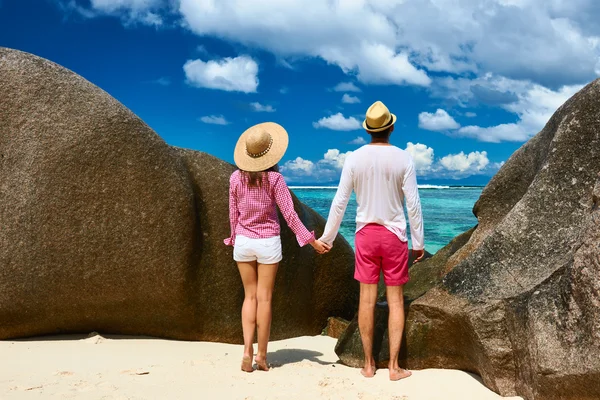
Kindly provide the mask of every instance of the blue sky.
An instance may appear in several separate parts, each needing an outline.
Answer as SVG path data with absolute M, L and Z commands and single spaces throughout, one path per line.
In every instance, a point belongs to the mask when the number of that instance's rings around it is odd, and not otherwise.
M 596 23 L 600 8 L 593 0 L 554 1 L 538 0 L 347 0 L 310 2 L 293 0 L 0 0 L 0 45 L 40 55 L 75 71 L 122 102 L 172 145 L 204 151 L 230 162 L 238 136 L 255 122 L 274 121 L 283 125 L 290 134 L 290 147 L 281 165 L 288 182 L 296 184 L 335 183 L 346 155 L 369 139 L 360 126 L 368 105 L 381 99 L 399 118 L 391 143 L 410 151 L 417 166 L 420 183 L 485 184 L 511 154 L 540 130 L 559 105 L 600 73 L 600 29 Z

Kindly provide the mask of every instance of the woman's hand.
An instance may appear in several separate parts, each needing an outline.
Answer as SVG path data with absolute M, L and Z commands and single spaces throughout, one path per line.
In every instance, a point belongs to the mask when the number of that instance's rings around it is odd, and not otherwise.
M 319 240 L 316 240 L 310 243 L 313 248 L 320 254 L 324 254 L 330 251 L 331 247 L 331 246 Z

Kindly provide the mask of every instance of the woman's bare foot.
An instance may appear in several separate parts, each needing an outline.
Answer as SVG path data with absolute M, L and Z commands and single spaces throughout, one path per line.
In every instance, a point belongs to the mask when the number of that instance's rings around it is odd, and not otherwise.
M 365 377 L 370 378 L 374 377 L 376 370 L 376 368 L 374 364 L 370 364 L 372 365 L 367 365 L 360 370 L 360 373 Z
M 253 372 L 254 370 L 252 364 L 252 358 L 249 356 L 244 356 L 242 360 L 241 369 L 242 371 L 247 372 Z
M 255 362 L 257 365 L 257 369 L 263 371 L 269 371 L 270 368 L 269 367 L 266 360 L 266 357 L 257 355 L 255 358 Z
M 396 368 L 398 369 L 390 369 L 389 372 L 389 377 L 391 381 L 397 381 L 408 377 L 412 375 L 412 372 L 408 370 L 400 368 Z

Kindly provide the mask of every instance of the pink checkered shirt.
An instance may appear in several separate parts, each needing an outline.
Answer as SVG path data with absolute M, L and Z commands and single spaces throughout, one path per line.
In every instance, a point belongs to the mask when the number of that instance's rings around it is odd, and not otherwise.
M 276 172 L 267 172 L 268 183 L 264 181 L 262 187 L 249 187 L 239 170 L 233 173 L 230 178 L 229 204 L 230 212 L 231 236 L 224 240 L 224 244 L 232 246 L 235 244 L 235 235 L 241 235 L 251 238 L 268 238 L 280 235 L 280 228 L 276 205 L 278 206 L 288 225 L 295 234 L 299 245 L 303 246 L 315 240 L 314 232 L 309 232 L 303 224 L 295 211 L 291 195 L 282 175 Z

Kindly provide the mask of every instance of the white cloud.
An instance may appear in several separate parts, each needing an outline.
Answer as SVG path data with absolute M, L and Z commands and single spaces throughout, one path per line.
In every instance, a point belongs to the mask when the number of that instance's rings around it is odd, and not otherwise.
M 258 65 L 251 57 L 242 55 L 234 58 L 227 57 L 223 59 L 217 60 L 204 61 L 199 59 L 195 60 L 188 60 L 183 67 L 186 75 L 187 82 L 192 86 L 229 91 L 237 91 L 247 93 L 252 93 L 256 92 L 259 82 L 257 75 L 258 73 Z
M 322 159 L 315 162 L 298 157 L 296 159 L 287 162 L 281 166 L 281 171 L 289 182 L 329 182 L 338 180 L 346 158 L 353 152 L 342 153 L 337 149 L 329 149 L 324 155 Z
M 321 118 L 319 121 L 313 123 L 313 128 L 323 128 L 340 131 L 346 131 L 357 130 L 361 128 L 361 124 L 356 118 L 352 117 L 345 118 L 342 113 L 338 113 L 328 117 Z
M 424 144 L 408 142 L 406 148 L 413 159 L 418 177 L 429 179 L 460 179 L 475 175 L 493 176 L 505 162 L 490 162 L 485 151 L 476 151 L 466 154 L 462 152 L 455 154 L 449 154 L 436 160 L 434 156 L 434 149 Z M 320 160 L 316 161 L 307 160 L 300 157 L 282 164 L 281 171 L 289 182 L 317 183 L 322 182 L 336 182 L 339 178 L 345 161 L 352 151 L 344 153 L 337 149 L 329 149 Z
M 435 113 L 421 112 L 418 117 L 420 128 L 432 131 L 438 131 L 451 130 L 459 128 L 460 126 L 446 111 L 441 109 L 437 109 Z
M 164 22 L 163 13 L 170 13 L 170 4 L 162 0 L 90 0 L 89 6 L 85 6 L 78 4 L 77 0 L 55 0 L 62 10 L 68 12 L 74 12 L 86 18 L 92 18 L 104 15 L 119 17 L 125 25 L 131 25 L 140 24 L 158 27 L 163 26 Z
M 257 102 L 252 102 L 254 103 L 250 103 L 250 107 L 251 107 L 253 111 L 260 112 L 274 112 L 277 110 L 270 105 L 263 105 Z
M 207 124 L 223 125 L 227 125 L 231 123 L 225 119 L 223 115 L 211 115 L 209 116 L 204 116 L 200 118 L 200 122 L 201 121 Z
M 553 89 L 566 85 L 580 84 L 592 80 L 600 71 L 600 28 L 597 23 L 600 13 L 596 0 L 451 0 L 375 0 L 316 2 L 307 7 L 304 0 L 91 0 L 89 6 L 79 8 L 94 15 L 114 15 L 124 20 L 157 25 L 168 19 L 182 21 L 178 24 L 203 37 L 210 36 L 272 52 L 282 63 L 314 56 L 339 67 L 346 73 L 364 83 L 429 85 L 430 80 L 425 71 L 440 73 L 454 73 L 468 72 L 480 76 L 490 73 L 516 80 L 528 80 Z M 58 0 L 62 6 L 78 6 L 74 0 Z
M 433 162 L 434 164 L 434 152 L 433 148 L 432 148 L 420 143 L 413 144 L 411 141 L 407 143 L 406 151 L 412 156 L 415 167 L 418 174 L 422 174 L 432 170 Z
M 341 82 L 334 87 L 333 90 L 337 92 L 361 92 L 361 89 L 357 87 L 354 83 L 350 82 Z
M 365 139 L 364 138 L 359 136 L 350 142 L 349 143 L 349 144 L 358 145 L 363 145 L 367 143 Z
M 350 95 L 346 93 L 345 93 L 342 98 L 342 103 L 349 104 L 356 104 L 361 102 L 359 98 L 355 96 Z
M 223 0 L 217 2 L 211 1 L 179 0 L 179 10 L 187 27 L 200 36 L 213 36 L 269 51 L 282 58 L 307 57 L 316 57 L 341 68 L 343 72 L 356 77 L 360 82 L 382 84 L 412 84 L 426 86 L 431 82 L 424 70 L 415 66 L 408 57 L 409 51 L 399 50 L 398 30 L 386 13 L 375 10 L 371 1 L 316 2 L 308 7 L 303 0 L 291 0 L 283 2 L 275 0 L 257 1 Z M 266 14 L 277 18 L 265 18 Z M 315 23 L 315 21 L 327 21 L 327 23 Z
M 479 152 L 479 151 L 472 152 L 467 155 L 461 151 L 460 153 L 448 155 L 440 159 L 440 164 L 448 170 L 451 171 L 457 171 L 461 173 L 468 171 L 473 172 L 477 172 L 482 170 L 488 166 L 489 162 L 486 151 Z
M 489 127 L 473 126 L 465 126 L 452 133 L 460 136 L 472 138 L 480 141 L 497 143 L 504 141 L 524 142 L 539 132 L 544 126 L 552 115 L 565 101 L 582 88 L 582 85 L 563 86 L 557 90 L 552 90 L 530 82 L 509 80 L 509 79 L 489 75 L 472 81 L 465 80 L 456 82 L 446 81 L 453 90 L 452 95 L 460 98 L 465 102 L 472 100 L 473 93 L 468 88 L 475 83 L 481 84 L 501 92 L 510 89 L 517 96 L 517 101 L 502 105 L 501 108 L 518 116 L 517 122 L 505 123 Z
M 341 170 L 343 166 L 347 156 L 351 154 L 351 151 L 345 153 L 341 153 L 338 149 L 329 149 L 325 154 L 323 160 L 318 162 L 323 163 L 330 165 L 339 170 Z
M 287 171 L 294 175 L 304 175 L 306 176 L 312 174 L 315 168 L 315 164 L 312 161 L 306 160 L 298 156 L 295 160 L 289 161 L 285 163 L 282 167 L 282 172 Z
M 469 118 L 473 118 L 477 116 L 477 114 L 473 112 L 467 112 L 466 111 L 465 116 Z
M 282 94 L 287 94 L 289 92 L 289 88 L 287 87 L 281 87 L 279 91 Z

